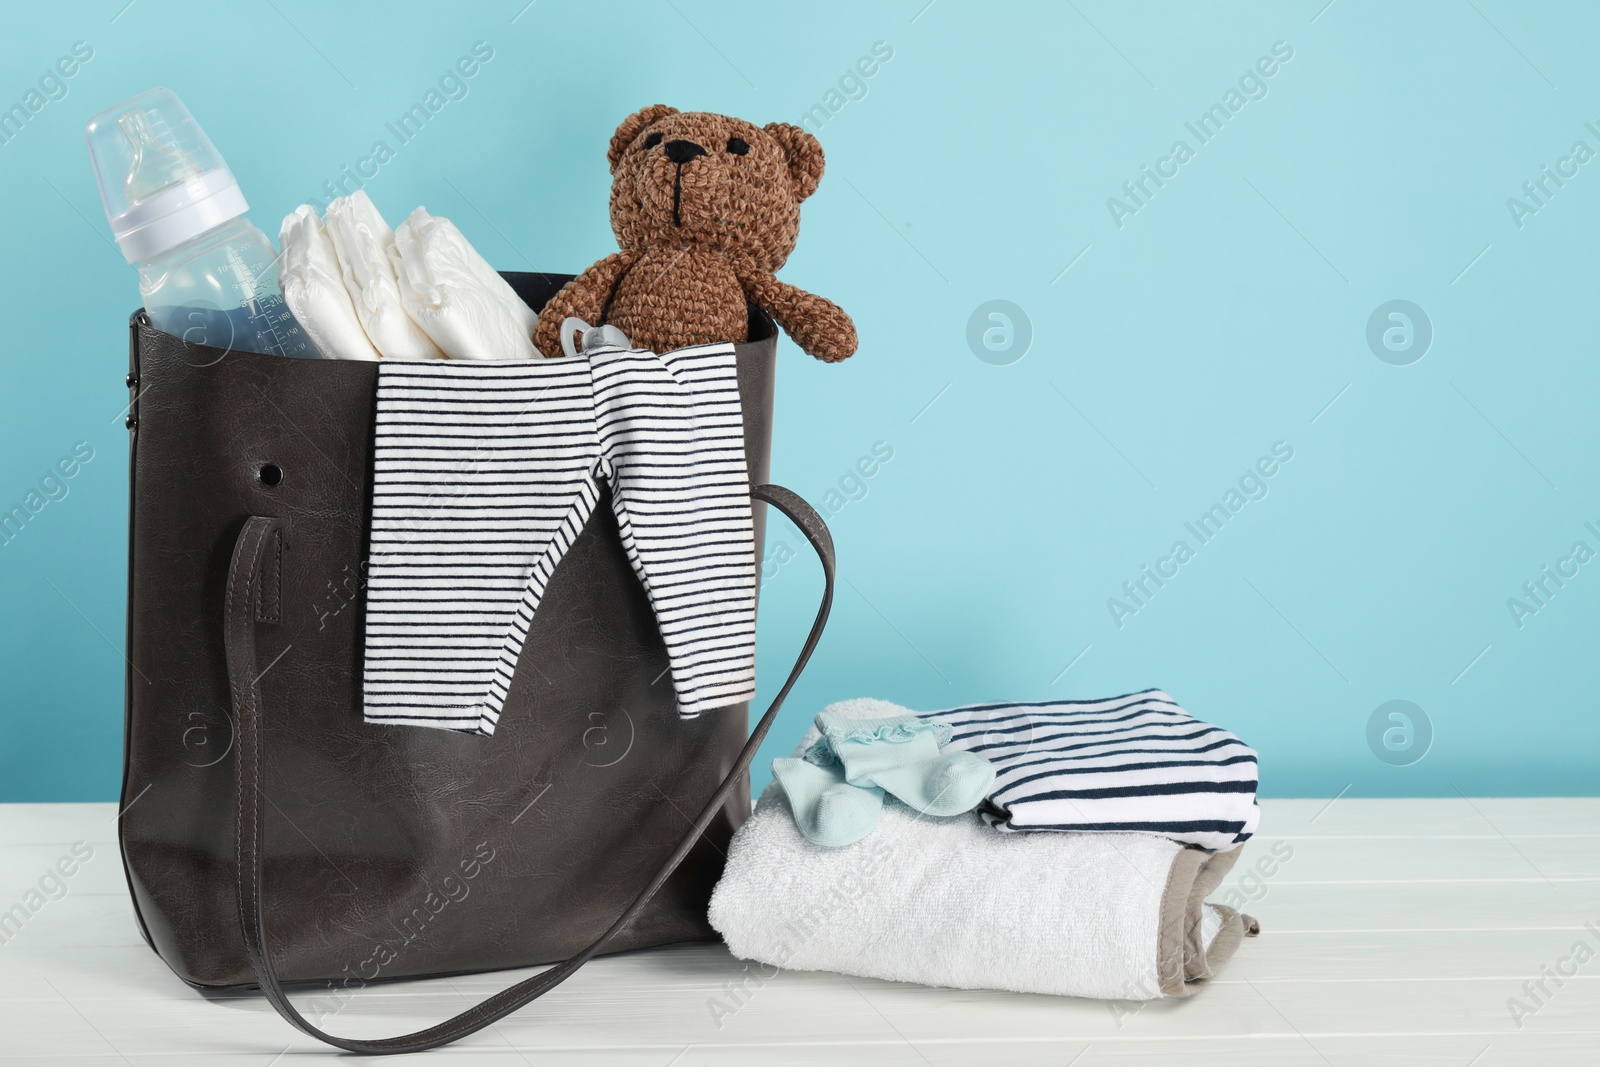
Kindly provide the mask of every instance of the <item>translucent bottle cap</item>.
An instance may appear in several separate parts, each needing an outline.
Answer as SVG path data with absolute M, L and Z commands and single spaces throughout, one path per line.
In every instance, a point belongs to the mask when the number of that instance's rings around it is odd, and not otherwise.
M 105 211 L 115 237 L 129 264 L 145 260 L 245 213 L 249 207 L 225 162 L 184 105 L 170 90 L 156 87 L 94 116 L 85 127 L 85 135 Z

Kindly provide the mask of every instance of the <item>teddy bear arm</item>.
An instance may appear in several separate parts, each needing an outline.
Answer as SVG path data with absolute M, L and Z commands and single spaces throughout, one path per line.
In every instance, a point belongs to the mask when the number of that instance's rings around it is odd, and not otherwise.
M 755 273 L 741 279 L 747 295 L 756 304 L 770 313 L 777 322 L 806 353 L 825 362 L 839 362 L 851 356 L 857 348 L 856 330 L 849 315 L 831 301 L 788 284 L 767 273 Z
M 533 340 L 536 348 L 545 356 L 552 358 L 562 356 L 560 325 L 568 317 L 577 317 L 593 325 L 599 323 L 607 303 L 621 278 L 636 257 L 620 251 L 598 261 L 563 286 L 538 314 Z

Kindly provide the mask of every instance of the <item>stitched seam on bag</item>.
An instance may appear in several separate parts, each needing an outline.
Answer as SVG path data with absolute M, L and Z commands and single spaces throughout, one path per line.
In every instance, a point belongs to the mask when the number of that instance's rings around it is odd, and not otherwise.
M 225 632 L 232 628 L 238 567 L 244 554 L 236 549 L 228 575 L 224 622 Z M 237 768 L 236 776 L 235 844 L 244 844 L 244 828 L 243 817 L 244 777 L 243 768 Z M 238 861 L 243 857 L 236 851 L 235 877 L 236 901 L 241 925 L 247 924 L 244 894 L 245 872 L 238 869 Z M 232 662 L 228 671 L 230 688 L 234 702 L 237 721 L 235 725 L 236 731 L 242 725 L 241 696 Z M 235 757 L 238 761 L 243 759 L 242 747 Z M 246 941 L 246 954 L 250 955 L 249 945 Z M 249 596 L 248 583 L 244 595 Z
M 276 623 L 280 621 L 282 578 L 282 555 L 283 539 L 281 530 L 275 530 L 274 535 L 274 554 L 270 582 L 267 575 L 262 575 L 259 580 L 256 618 L 258 622 L 269 623 Z

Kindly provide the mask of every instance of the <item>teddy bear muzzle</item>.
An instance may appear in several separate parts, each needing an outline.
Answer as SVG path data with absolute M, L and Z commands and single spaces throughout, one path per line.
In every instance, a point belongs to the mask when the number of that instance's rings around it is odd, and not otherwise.
M 678 231 L 683 235 L 716 233 L 727 212 L 730 185 L 723 161 L 695 141 L 674 138 L 662 144 L 659 152 L 651 152 L 639 176 L 639 198 L 646 211 L 662 227 Z

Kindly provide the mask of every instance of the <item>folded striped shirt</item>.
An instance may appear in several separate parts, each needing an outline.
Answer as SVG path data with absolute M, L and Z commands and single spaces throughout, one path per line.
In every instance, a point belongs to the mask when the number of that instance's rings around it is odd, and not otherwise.
M 947 749 L 971 751 L 988 759 L 996 766 L 996 782 L 980 811 L 987 823 L 1002 831 L 1128 832 L 1152 834 L 1213 850 L 1227 849 L 1253 835 L 1259 820 L 1257 754 L 1230 732 L 1192 717 L 1162 690 L 1150 690 L 1099 700 L 983 704 L 917 714 L 950 724 L 954 735 Z

